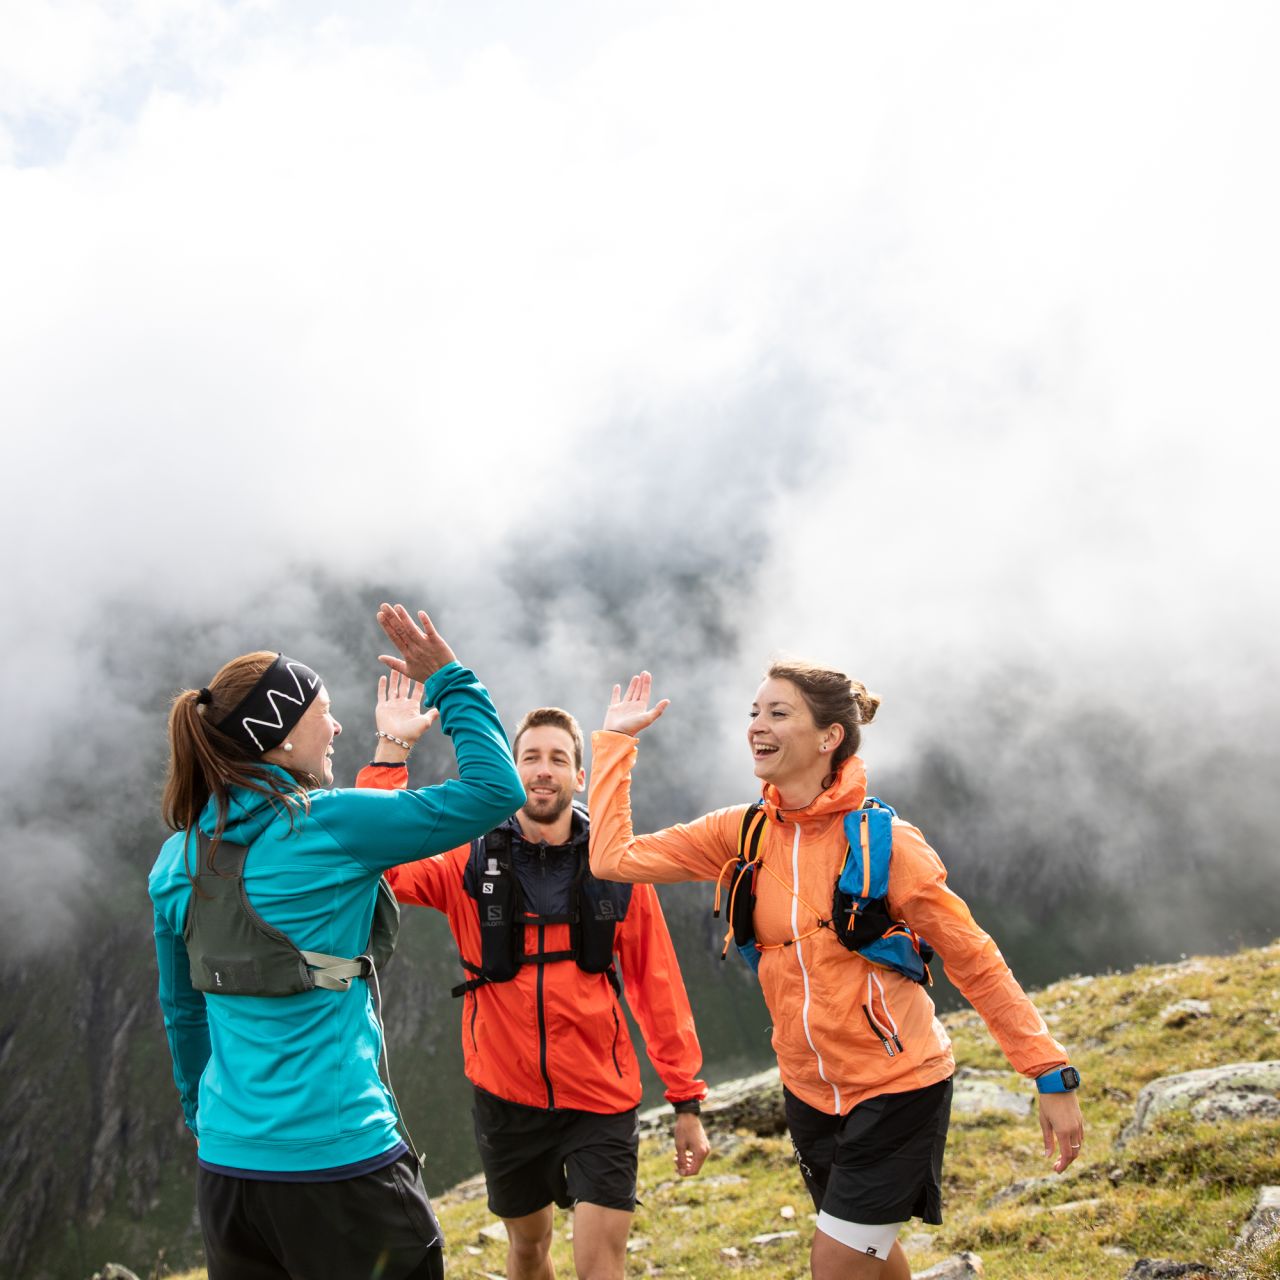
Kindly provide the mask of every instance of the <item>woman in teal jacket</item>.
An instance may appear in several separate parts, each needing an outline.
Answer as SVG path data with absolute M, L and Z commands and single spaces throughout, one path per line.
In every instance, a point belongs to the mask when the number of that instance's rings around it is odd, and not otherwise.
M 398 1132 L 394 1102 L 378 1068 L 383 1046 L 372 964 L 356 960 L 368 950 L 382 871 L 457 846 L 497 825 L 524 803 L 524 793 L 491 698 L 420 612 L 421 630 L 402 606 L 383 605 L 377 618 L 403 657 L 382 656 L 394 674 L 379 681 L 379 698 L 398 709 L 396 740 L 414 743 L 436 718 L 455 744 L 459 779 L 412 791 L 332 790 L 331 743 L 341 731 L 319 677 L 299 662 L 271 653 L 247 654 L 225 665 L 206 688 L 178 694 L 169 715 L 171 756 L 163 812 L 176 833 L 165 843 L 151 873 L 161 1005 L 186 1122 L 198 1140 L 198 1200 L 211 1280 L 425 1279 L 442 1275 L 441 1239 L 415 1161 Z M 248 942 L 238 954 L 228 940 L 225 915 L 208 935 L 194 925 L 216 915 L 219 891 L 245 845 L 242 885 L 250 912 L 234 907 Z M 281 947 L 293 963 L 293 994 L 268 994 L 262 934 L 274 937 L 274 974 L 279 978 Z

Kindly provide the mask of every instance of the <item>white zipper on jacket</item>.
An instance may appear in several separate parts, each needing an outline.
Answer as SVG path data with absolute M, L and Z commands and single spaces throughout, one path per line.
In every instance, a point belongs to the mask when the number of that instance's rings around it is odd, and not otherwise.
M 902 1043 L 900 1038 L 899 1029 L 888 1006 L 885 990 L 881 981 L 873 970 L 868 977 L 868 989 L 869 1003 L 874 1007 L 871 997 L 871 983 L 874 982 L 875 988 L 879 991 L 881 1008 L 883 1012 L 891 1030 L 891 1038 L 901 1052 L 902 1050 Z
M 793 886 L 791 910 L 792 935 L 797 938 L 794 946 L 797 960 L 803 980 L 804 996 L 802 1007 L 802 1021 L 808 1043 L 816 1058 L 819 1077 L 832 1088 L 836 1115 L 842 1114 L 840 1088 L 826 1077 L 822 1056 L 813 1039 L 809 1024 L 809 1010 L 811 999 L 809 978 L 803 956 L 802 943 L 799 939 L 798 914 L 799 898 L 795 890 L 799 884 L 798 854 L 800 841 L 800 827 L 796 823 L 793 844 Z

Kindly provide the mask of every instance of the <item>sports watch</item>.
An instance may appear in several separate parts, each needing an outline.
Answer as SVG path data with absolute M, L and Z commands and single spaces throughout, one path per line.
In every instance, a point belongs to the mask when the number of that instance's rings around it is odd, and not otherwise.
M 1063 1093 L 1076 1090 L 1080 1086 L 1081 1078 L 1077 1069 L 1069 1065 L 1060 1068 L 1054 1069 L 1036 1078 L 1035 1082 L 1038 1093 Z

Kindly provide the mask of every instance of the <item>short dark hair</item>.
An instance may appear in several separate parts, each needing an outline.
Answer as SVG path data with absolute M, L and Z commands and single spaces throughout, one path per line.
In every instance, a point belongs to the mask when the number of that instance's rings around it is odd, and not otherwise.
M 555 707 L 543 707 L 529 711 L 521 720 L 516 729 L 512 746 L 513 756 L 517 755 L 521 737 L 529 729 L 549 725 L 559 728 L 568 733 L 574 745 L 575 770 L 581 770 L 583 766 L 584 752 L 584 737 L 580 726 L 575 717 L 563 709 Z

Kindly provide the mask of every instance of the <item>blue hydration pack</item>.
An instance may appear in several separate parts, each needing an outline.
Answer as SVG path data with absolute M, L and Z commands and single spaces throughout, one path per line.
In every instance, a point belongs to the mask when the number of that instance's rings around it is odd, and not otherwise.
M 830 919 L 818 921 L 818 927 L 830 927 L 843 947 L 856 952 L 875 965 L 890 968 L 923 985 L 932 983 L 928 966 L 934 955 L 933 949 L 907 925 L 890 917 L 887 900 L 895 810 L 870 796 L 861 808 L 845 815 L 844 824 L 847 846 L 844 862 L 834 884 Z M 759 800 L 744 813 L 739 834 L 738 856 L 729 885 L 728 913 L 731 927 L 722 956 L 727 953 L 730 938 L 753 972 L 759 969 L 760 950 L 755 939 L 754 920 L 760 843 L 767 816 Z M 795 938 L 781 945 L 793 945 Z

